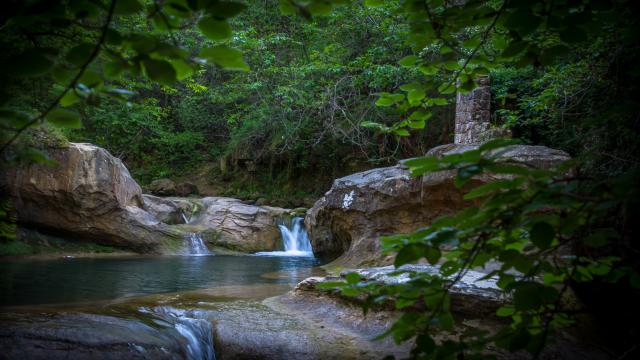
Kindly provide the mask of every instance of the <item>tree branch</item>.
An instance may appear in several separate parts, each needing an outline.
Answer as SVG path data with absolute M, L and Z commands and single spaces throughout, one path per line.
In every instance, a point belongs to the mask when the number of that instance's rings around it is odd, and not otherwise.
M 80 70 L 72 80 L 47 108 L 39 115 L 31 120 L 23 126 L 17 130 L 15 134 L 0 148 L 0 155 L 4 153 L 9 147 L 25 130 L 39 122 L 44 120 L 48 113 L 58 106 L 60 101 L 70 90 L 75 88 L 79 80 L 87 69 L 90 64 L 95 60 L 100 52 L 102 46 L 106 39 L 108 29 L 113 17 L 116 0 L 111 0 L 106 20 L 103 26 L 99 40 L 86 62 L 81 66 Z

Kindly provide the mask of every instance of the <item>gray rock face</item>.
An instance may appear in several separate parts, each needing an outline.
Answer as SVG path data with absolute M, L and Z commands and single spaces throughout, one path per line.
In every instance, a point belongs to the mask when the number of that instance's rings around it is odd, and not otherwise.
M 205 239 L 212 245 L 242 252 L 273 251 L 281 248 L 281 238 L 277 222 L 279 218 L 289 216 L 289 209 L 261 206 L 249 205 L 238 199 L 222 197 L 207 197 L 200 200 L 203 206 L 202 212 L 194 217 L 190 225 L 204 229 L 207 235 Z
M 0 352 L 2 358 L 13 359 L 155 359 L 185 359 L 186 340 L 172 328 L 164 328 L 152 327 L 139 321 L 100 315 L 86 314 L 61 314 L 54 315 L 40 315 L 29 317 L 22 315 L 6 315 L 0 321 Z
M 148 252 L 160 251 L 164 243 L 176 241 L 169 228 L 143 209 L 143 201 L 140 188 L 121 161 L 99 147 L 89 144 L 70 143 L 68 147 L 47 149 L 47 153 L 56 163 L 52 165 L 39 164 L 9 169 L 0 180 L 8 190 L 17 213 L 19 222 L 23 225 L 56 231 L 106 244 Z
M 311 240 L 314 254 L 329 258 L 337 258 L 334 265 L 341 266 L 368 266 L 392 263 L 392 257 L 381 255 L 379 241 L 380 235 L 386 235 L 410 232 L 427 225 L 438 217 L 456 212 L 472 203 L 463 199 L 463 194 L 471 188 L 495 180 L 497 176 L 490 174 L 482 174 L 473 178 L 462 190 L 455 187 L 454 182 L 456 174 L 453 170 L 426 174 L 419 178 L 411 177 L 408 171 L 401 163 L 395 166 L 375 169 L 351 175 L 335 180 L 330 190 L 308 211 L 305 221 Z M 566 153 L 540 146 L 515 145 L 495 152 L 499 161 L 537 168 L 551 168 L 569 159 Z M 441 156 L 476 149 L 479 145 L 465 145 L 449 144 L 434 148 L 426 155 Z
M 212 248 L 221 248 L 241 252 L 273 251 L 281 249 L 282 243 L 278 223 L 292 215 L 292 210 L 273 207 L 250 205 L 238 199 L 222 197 L 207 197 L 200 199 L 172 197 L 163 198 L 144 194 L 143 198 L 146 210 L 161 221 L 170 224 L 186 224 L 174 227 L 175 231 L 200 233 Z
M 158 219 L 158 220 L 167 224 L 177 224 L 184 223 L 182 216 L 182 210 L 175 202 L 168 199 L 146 194 L 142 194 L 145 210 Z

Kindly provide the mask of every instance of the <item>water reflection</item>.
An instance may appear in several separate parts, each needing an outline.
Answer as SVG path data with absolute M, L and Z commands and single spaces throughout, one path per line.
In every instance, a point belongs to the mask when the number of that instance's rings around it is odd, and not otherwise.
M 84 302 L 111 299 L 148 294 L 173 292 L 230 285 L 241 285 L 265 283 L 286 283 L 295 284 L 306 270 L 318 264 L 313 258 L 293 257 L 218 256 L 210 257 L 173 257 L 146 257 L 124 258 L 40 260 L 7 260 L 0 262 L 0 306 Z M 276 277 L 262 277 L 263 274 L 276 272 L 284 274 Z

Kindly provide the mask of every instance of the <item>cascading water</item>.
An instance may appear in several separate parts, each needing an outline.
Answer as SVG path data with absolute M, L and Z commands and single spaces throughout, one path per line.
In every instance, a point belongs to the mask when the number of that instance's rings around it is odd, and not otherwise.
M 302 217 L 296 217 L 292 219 L 291 227 L 281 224 L 279 226 L 284 248 L 284 251 L 262 252 L 257 253 L 254 255 L 271 256 L 295 256 L 314 257 L 310 241 L 308 235 L 304 226 Z
M 187 239 L 185 246 L 185 255 L 198 256 L 211 255 L 211 253 L 208 249 L 203 240 L 200 234 L 194 233 L 189 233 Z
M 198 256 L 213 255 L 208 249 L 205 243 L 200 234 L 196 233 L 189 233 L 187 236 L 183 252 L 182 254 L 190 256 Z M 182 217 L 186 225 L 191 222 L 193 216 L 187 217 L 184 212 L 181 212 Z
M 198 311 L 189 311 L 165 306 L 161 306 L 152 309 L 144 308 L 139 309 L 140 312 L 153 315 L 170 325 L 186 340 L 186 354 L 188 360 L 215 360 L 215 355 L 213 343 L 213 333 L 211 323 L 200 315 Z

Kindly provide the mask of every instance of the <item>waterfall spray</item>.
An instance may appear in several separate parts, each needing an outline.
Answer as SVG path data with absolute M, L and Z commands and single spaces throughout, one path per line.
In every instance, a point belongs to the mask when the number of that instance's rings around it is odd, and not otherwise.
M 294 217 L 292 221 L 291 227 L 287 227 L 286 225 L 280 224 L 279 227 L 283 243 L 284 251 L 262 252 L 257 253 L 254 255 L 271 256 L 293 256 L 314 257 L 310 241 L 304 225 L 302 217 Z

